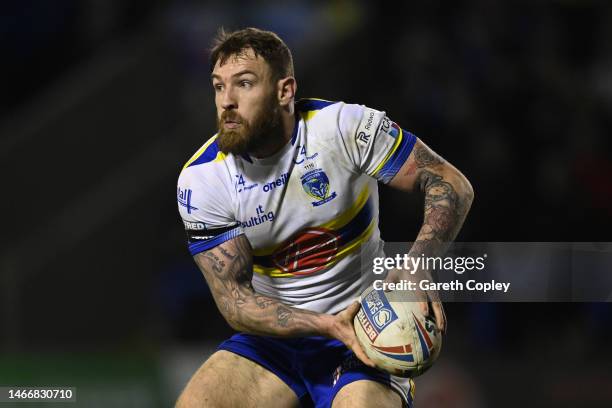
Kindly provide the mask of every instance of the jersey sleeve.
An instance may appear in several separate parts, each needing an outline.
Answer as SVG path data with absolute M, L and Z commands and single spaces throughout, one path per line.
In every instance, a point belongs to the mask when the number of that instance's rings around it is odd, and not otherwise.
M 177 199 L 179 212 L 183 222 L 187 236 L 189 252 L 193 255 L 211 249 L 244 233 L 240 222 L 236 220 L 231 208 L 232 197 L 227 188 L 227 183 L 213 174 L 208 174 L 204 177 L 199 173 L 190 172 L 189 168 L 182 172 L 179 178 L 177 188 Z
M 340 109 L 338 120 L 341 137 L 348 160 L 361 172 L 369 175 L 384 183 L 388 183 L 397 173 L 410 154 L 416 141 L 416 136 L 400 127 L 386 116 L 385 112 L 375 110 L 361 105 L 345 104 Z

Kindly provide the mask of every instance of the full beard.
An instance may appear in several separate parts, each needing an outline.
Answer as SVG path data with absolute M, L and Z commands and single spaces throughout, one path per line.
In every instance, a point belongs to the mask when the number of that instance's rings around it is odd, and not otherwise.
M 224 111 L 221 116 L 218 122 L 218 133 L 217 142 L 220 150 L 224 153 L 231 153 L 235 155 L 241 155 L 248 152 L 253 153 L 264 152 L 277 144 L 282 143 L 283 137 L 280 109 L 273 94 L 266 99 L 252 123 L 250 123 L 236 112 L 232 111 Z M 227 129 L 223 126 L 224 122 L 227 120 L 238 121 L 241 125 L 236 129 Z

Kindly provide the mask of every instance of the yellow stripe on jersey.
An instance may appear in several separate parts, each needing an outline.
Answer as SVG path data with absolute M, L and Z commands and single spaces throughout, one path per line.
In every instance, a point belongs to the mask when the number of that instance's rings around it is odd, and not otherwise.
M 319 226 L 319 227 L 331 229 L 338 229 L 349 223 L 362 209 L 367 202 L 370 196 L 369 191 L 367 183 L 360 193 L 355 202 L 349 209 L 334 219 L 330 221 Z
M 214 162 L 219 162 L 225 160 L 227 156 L 228 155 L 222 152 L 220 150 L 213 161 Z
M 306 120 L 306 122 L 312 119 L 316 114 L 320 110 L 312 110 L 308 111 L 300 112 L 300 115 L 305 122 Z
M 303 104 L 309 104 L 310 101 L 322 102 L 324 106 L 318 106 L 314 109 L 299 111 L 301 118 L 306 122 L 310 120 L 324 107 L 330 104 L 334 104 L 335 102 L 323 99 L 317 98 L 305 98 L 300 100 L 297 104 L 298 108 Z M 320 105 L 322 104 L 317 104 Z
M 218 134 L 216 134 L 208 140 L 187 162 L 183 167 L 183 170 L 188 167 L 204 154 L 215 141 L 217 138 Z M 217 151 L 215 158 L 211 161 L 216 162 L 223 161 L 227 156 L 226 154 L 220 151 Z
M 375 219 L 373 219 L 367 229 L 358 237 L 343 247 L 330 261 L 325 264 L 325 268 L 329 268 L 351 253 L 360 248 L 361 245 L 368 240 L 372 233 L 376 224 Z M 259 274 L 268 276 L 272 278 L 295 277 L 294 273 L 284 272 L 276 267 L 267 267 L 257 264 L 253 264 L 253 271 Z
M 403 137 L 403 131 L 400 126 L 399 130 L 399 134 L 395 141 L 395 143 L 392 148 L 387 154 L 380 164 L 375 168 L 372 174 L 374 176 L 378 173 L 387 162 L 393 155 L 400 145 L 402 141 Z
M 338 260 L 342 258 L 349 253 L 359 248 L 363 242 L 367 241 L 372 233 L 376 224 L 376 220 L 374 217 L 365 231 L 359 236 L 345 246 L 336 256 Z
M 338 230 L 346 226 L 353 221 L 362 210 L 367 203 L 369 198 L 369 191 L 366 185 L 351 208 L 350 208 L 339 216 L 332 220 L 314 228 L 319 228 L 331 230 Z M 349 242 L 344 244 L 334 256 L 329 261 L 324 264 L 324 268 L 330 267 L 351 253 L 359 249 L 361 245 L 369 239 L 377 224 L 377 218 L 373 215 L 368 225 L 359 235 Z M 274 278 L 289 277 L 296 277 L 294 273 L 285 271 L 275 266 L 265 266 L 254 262 L 253 267 L 254 272 Z M 254 251 L 254 255 L 260 257 L 271 255 L 285 243 L 272 247 Z
M 367 202 L 369 195 L 369 190 L 367 184 L 366 184 L 353 205 L 347 210 L 334 219 L 316 227 L 318 228 L 339 229 L 347 224 L 358 214 Z M 279 245 L 275 245 L 269 247 L 258 249 L 253 251 L 253 255 L 258 256 L 264 256 L 269 255 L 275 252 Z
M 281 270 L 275 267 L 265 267 L 261 265 L 257 264 L 253 264 L 253 272 L 262 275 L 264 275 L 275 278 L 282 277 L 292 277 L 293 275 L 289 273 L 285 273 L 281 271 Z

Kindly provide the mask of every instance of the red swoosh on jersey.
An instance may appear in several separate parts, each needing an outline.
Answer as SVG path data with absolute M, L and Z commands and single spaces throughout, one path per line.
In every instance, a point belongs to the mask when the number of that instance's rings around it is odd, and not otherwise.
M 275 266 L 285 272 L 295 275 L 307 275 L 312 274 L 322 269 L 335 257 L 339 250 L 339 236 L 335 231 L 323 228 L 310 228 L 301 232 L 297 237 L 293 237 L 272 255 L 272 261 Z

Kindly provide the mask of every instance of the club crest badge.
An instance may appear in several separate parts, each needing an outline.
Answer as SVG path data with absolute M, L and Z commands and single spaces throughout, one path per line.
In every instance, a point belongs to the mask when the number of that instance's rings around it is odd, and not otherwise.
M 317 200 L 310 203 L 316 207 L 326 203 L 330 201 L 336 197 L 338 193 L 330 191 L 330 185 L 328 177 L 322 169 L 314 169 L 307 172 L 301 176 L 301 181 L 304 191 L 311 197 Z

